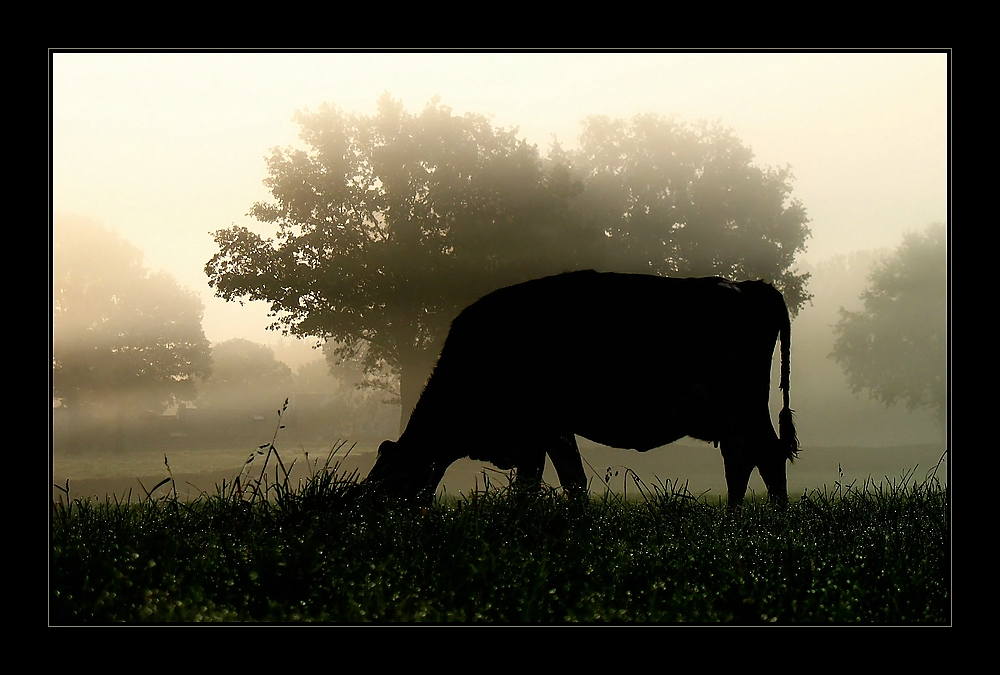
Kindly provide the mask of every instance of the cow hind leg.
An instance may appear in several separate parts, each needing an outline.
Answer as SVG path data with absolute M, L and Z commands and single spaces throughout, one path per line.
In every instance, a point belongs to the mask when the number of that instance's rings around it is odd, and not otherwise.
M 772 442 L 764 445 L 764 456 L 758 462 L 757 467 L 768 491 L 769 500 L 776 505 L 783 507 L 788 505 L 787 480 L 787 457 L 783 452 L 776 436 Z
M 737 441 L 722 441 L 721 448 L 724 460 L 728 494 L 728 508 L 731 512 L 738 511 L 743 503 L 754 464 L 749 455 L 747 442 L 743 440 Z

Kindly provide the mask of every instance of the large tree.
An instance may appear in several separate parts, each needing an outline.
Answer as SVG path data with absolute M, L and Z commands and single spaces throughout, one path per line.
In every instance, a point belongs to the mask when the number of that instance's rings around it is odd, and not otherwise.
M 198 297 L 164 273 L 152 273 L 142 265 L 142 253 L 127 241 L 98 224 L 81 219 L 57 218 L 53 226 L 53 364 L 53 396 L 79 415 L 85 412 L 112 411 L 119 420 L 130 411 L 151 411 L 158 414 L 174 401 L 195 398 L 195 378 L 209 373 L 211 364 L 209 345 L 202 328 L 203 305 Z
M 544 173 L 536 148 L 516 138 L 516 130 L 496 129 L 480 115 L 456 116 L 433 100 L 419 115 L 406 114 L 401 103 L 383 95 L 375 116 L 349 115 L 331 105 L 295 115 L 310 150 L 274 149 L 268 161 L 268 185 L 276 201 L 255 204 L 250 213 L 261 222 L 277 225 L 276 242 L 239 226 L 215 232 L 220 249 L 205 269 L 220 297 L 267 300 L 278 321 L 273 325 L 295 335 L 333 339 L 343 345 L 334 355 L 359 357 L 370 374 L 393 370 L 399 377 L 404 421 L 417 398 L 448 325 L 460 309 L 494 288 L 573 267 L 571 243 L 582 234 L 566 217 L 565 201 L 572 195 L 572 185 Z
M 449 323 L 462 308 L 490 290 L 543 275 L 584 268 L 689 275 L 721 274 L 768 279 L 784 291 L 794 312 L 806 298 L 802 277 L 788 271 L 808 232 L 804 208 L 788 197 L 790 177 L 786 171 L 761 170 L 751 165 L 752 155 L 732 134 L 716 127 L 689 128 L 653 115 L 627 122 L 590 118 L 578 152 L 566 153 L 556 146 L 546 162 L 512 130 L 495 129 L 480 115 L 455 116 L 435 100 L 414 116 L 386 94 L 374 116 L 350 115 L 332 106 L 296 115 L 307 150 L 272 150 L 267 184 L 275 201 L 255 204 L 250 215 L 278 229 L 274 239 L 265 239 L 245 227 L 233 226 L 215 233 L 220 250 L 206 265 L 209 282 L 224 299 L 268 300 L 278 327 L 298 336 L 315 336 L 342 344 L 335 356 L 357 355 L 370 374 L 389 372 L 399 374 L 404 423 L 417 398 Z
M 861 294 L 865 308 L 856 312 L 840 311 L 841 318 L 834 328 L 836 339 L 831 355 L 843 368 L 853 392 L 867 391 L 872 398 L 891 406 L 903 400 L 909 409 L 926 408 L 934 413 L 942 429 L 946 426 L 947 406 L 947 257 L 946 227 L 937 222 L 921 233 L 907 233 L 901 246 L 890 256 L 875 264 L 869 277 L 869 287 Z

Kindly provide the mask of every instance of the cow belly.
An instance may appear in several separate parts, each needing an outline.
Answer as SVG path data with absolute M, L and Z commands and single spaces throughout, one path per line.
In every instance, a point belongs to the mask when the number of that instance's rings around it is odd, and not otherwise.
M 618 448 L 644 451 L 665 445 L 688 435 L 691 417 L 690 411 L 681 409 L 676 405 L 668 406 L 654 401 L 632 402 L 625 401 L 625 405 L 608 404 L 601 409 L 586 406 L 584 415 L 575 416 L 573 431 L 591 441 Z
M 597 443 L 615 448 L 634 450 L 644 452 L 673 442 L 687 435 L 686 433 L 659 433 L 653 434 L 631 433 L 604 433 L 587 430 L 583 430 L 577 434 L 591 441 Z
M 688 436 L 707 441 L 716 441 L 750 427 L 760 419 L 769 420 L 766 401 L 750 403 L 760 397 L 721 379 L 707 387 L 701 382 L 682 387 L 668 387 L 670 391 L 633 388 L 610 388 L 615 395 L 606 395 L 607 390 L 589 390 L 589 396 L 581 395 L 567 401 L 568 405 L 561 407 L 558 417 L 569 421 L 574 432 L 592 441 L 613 447 L 643 451 L 662 446 Z M 640 390 L 640 395 L 628 394 Z

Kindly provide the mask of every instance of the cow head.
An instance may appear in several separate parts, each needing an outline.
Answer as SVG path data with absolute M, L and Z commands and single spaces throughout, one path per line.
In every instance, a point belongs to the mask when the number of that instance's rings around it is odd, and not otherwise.
M 379 447 L 375 464 L 363 482 L 373 485 L 377 491 L 393 497 L 426 503 L 431 500 L 447 466 L 446 464 L 430 461 L 419 456 L 423 453 L 416 452 L 387 439 Z

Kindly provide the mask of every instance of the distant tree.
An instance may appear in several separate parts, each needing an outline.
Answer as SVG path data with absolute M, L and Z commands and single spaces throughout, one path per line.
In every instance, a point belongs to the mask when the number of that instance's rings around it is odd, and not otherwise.
M 298 395 L 326 395 L 324 399 L 330 406 L 334 401 L 343 415 L 342 422 L 349 418 L 351 423 L 359 422 L 360 418 L 375 411 L 381 416 L 391 413 L 385 404 L 398 404 L 398 397 L 374 386 L 364 386 L 363 381 L 371 378 L 356 361 L 348 360 L 331 363 L 334 359 L 319 358 L 298 366 L 295 376 L 295 390 Z M 338 348 L 334 342 L 324 346 L 323 351 L 328 352 Z
M 296 369 L 294 377 L 294 384 L 296 392 L 303 393 L 342 393 L 347 384 L 333 375 L 326 359 L 320 357 L 299 365 Z
M 379 402 L 398 403 L 398 398 L 389 394 L 389 400 L 386 402 L 387 394 L 384 390 L 374 391 L 378 387 L 362 385 L 363 381 L 370 378 L 358 362 L 351 360 L 339 360 L 330 353 L 339 348 L 336 343 L 331 342 L 323 346 L 322 352 L 326 356 L 301 364 L 296 370 L 294 378 L 297 392 L 334 393 L 346 400 L 364 399 L 375 397 Z M 380 374 L 386 378 L 385 373 Z
M 203 305 L 197 295 L 185 289 L 165 273 L 151 273 L 142 266 L 142 252 L 106 228 L 88 221 L 57 217 L 53 227 L 53 396 L 70 408 L 107 403 L 117 410 L 150 410 L 158 414 L 175 401 L 195 398 L 195 378 L 210 373 L 209 345 L 202 328 Z
M 268 346 L 240 338 L 236 338 L 214 345 L 212 349 L 213 367 L 212 375 L 201 384 L 199 403 L 211 407 L 279 406 L 292 392 L 293 379 L 290 367 L 275 358 L 273 350 Z
M 513 131 L 495 129 L 480 115 L 457 116 L 434 100 L 418 115 L 408 115 L 400 103 L 384 95 L 375 116 L 348 115 L 331 105 L 296 116 L 309 150 L 273 150 L 266 182 L 276 202 L 255 204 L 250 215 L 277 228 L 276 240 L 263 238 L 243 226 L 215 232 L 220 251 L 206 265 L 209 282 L 223 299 L 267 300 L 277 321 L 271 326 L 299 336 L 315 336 L 340 343 L 333 358 L 357 357 L 373 381 L 387 385 L 386 373 L 398 375 L 403 425 L 416 401 L 451 320 L 465 306 L 495 288 L 550 274 L 584 268 L 686 275 L 718 274 L 768 279 L 784 291 L 794 312 L 806 299 L 804 279 L 787 271 L 808 234 L 804 208 L 789 197 L 789 172 L 760 170 L 751 165 L 752 153 L 728 132 L 710 126 L 694 130 L 650 115 L 627 123 L 594 118 L 588 121 L 580 153 L 565 153 L 557 145 L 546 162 Z
M 945 225 L 936 222 L 923 233 L 910 233 L 904 236 L 903 244 L 890 256 L 875 264 L 869 277 L 869 286 L 863 293 L 864 309 L 857 312 L 840 311 L 840 319 L 834 328 L 836 340 L 831 356 L 843 368 L 853 392 L 867 391 L 871 397 L 888 406 L 904 400 L 909 409 L 926 408 L 935 413 L 941 428 L 945 429 L 947 409 L 947 250 Z

